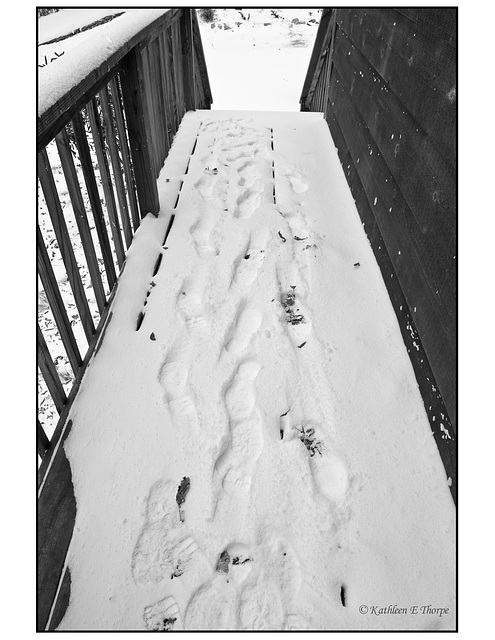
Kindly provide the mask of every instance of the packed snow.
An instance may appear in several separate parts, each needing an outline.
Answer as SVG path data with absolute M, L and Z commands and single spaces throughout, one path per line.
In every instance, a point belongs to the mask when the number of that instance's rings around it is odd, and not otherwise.
M 71 413 L 74 424 L 65 446 L 72 470 L 78 512 L 67 562 L 71 572 L 71 603 L 59 629 L 452 629 L 455 625 L 455 513 L 446 478 L 387 292 L 355 208 L 322 114 L 205 111 L 186 114 L 159 179 L 161 210 L 158 219 L 148 216 L 137 232 L 127 258 L 103 342 L 86 375 Z M 172 214 L 175 220 L 164 242 Z
M 64 447 L 71 464 L 78 513 L 67 561 L 71 574 L 71 602 L 59 629 L 167 630 L 455 629 L 455 511 L 442 465 L 388 295 L 344 177 L 329 130 L 320 114 L 282 113 L 297 110 L 302 87 L 320 10 L 280 10 L 278 19 L 265 10 L 217 10 L 216 26 L 200 23 L 214 101 L 213 110 L 186 114 L 158 181 L 161 209 L 158 219 L 148 215 L 135 235 L 117 290 L 107 331 L 89 368 L 71 412 L 73 427 Z M 65 191 L 56 155 L 50 151 L 59 190 Z M 51 243 L 58 277 L 63 282 L 65 277 L 55 244 Z M 48 216 L 40 216 L 45 237 L 50 238 Z M 63 207 L 70 221 L 73 215 L 68 200 Z M 56 69 L 66 54 L 45 67 Z M 73 38 L 88 39 L 86 31 Z

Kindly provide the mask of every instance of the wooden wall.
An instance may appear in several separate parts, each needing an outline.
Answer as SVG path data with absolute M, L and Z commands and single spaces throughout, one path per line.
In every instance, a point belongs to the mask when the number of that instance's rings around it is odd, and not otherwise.
M 343 168 L 391 297 L 411 359 L 436 441 L 455 492 L 455 447 L 457 415 L 456 345 L 457 305 L 456 283 L 457 279 L 457 171 L 456 167 L 457 139 L 457 8 L 352 9 L 324 9 L 301 100 L 301 110 L 322 111 L 329 125 Z

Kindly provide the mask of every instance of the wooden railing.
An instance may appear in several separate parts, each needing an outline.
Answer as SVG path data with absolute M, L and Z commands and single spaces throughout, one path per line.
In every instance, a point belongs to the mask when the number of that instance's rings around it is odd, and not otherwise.
M 329 126 L 345 175 L 389 293 L 422 396 L 433 434 L 445 467 L 454 501 L 456 497 L 456 415 L 457 411 L 456 288 L 457 272 L 456 199 L 456 48 L 457 8 L 402 8 L 350 8 L 324 9 L 300 100 L 301 110 L 322 112 Z
M 72 371 L 70 388 L 61 377 L 47 342 L 45 327 L 37 325 L 39 379 L 45 384 L 59 418 L 52 436 L 48 437 L 41 420 L 37 422 L 38 453 L 42 460 L 39 473 L 41 481 L 88 362 L 104 326 L 110 302 L 117 285 L 118 274 L 124 266 L 126 252 L 142 217 L 149 213 L 157 215 L 160 207 L 156 180 L 185 111 L 210 107 L 212 100 L 196 14 L 192 9 L 170 9 L 129 40 L 83 80 L 38 117 L 37 141 L 40 206 L 46 208 L 50 229 L 37 228 L 37 256 L 40 293 L 48 307 L 63 347 L 62 359 Z M 73 301 L 74 312 L 70 315 L 52 264 L 52 256 L 58 248 Z M 68 193 L 75 223 L 69 229 L 66 211 L 67 205 L 61 191 Z M 61 188 L 54 176 L 55 168 L 66 187 Z M 90 285 L 84 287 L 82 273 Z

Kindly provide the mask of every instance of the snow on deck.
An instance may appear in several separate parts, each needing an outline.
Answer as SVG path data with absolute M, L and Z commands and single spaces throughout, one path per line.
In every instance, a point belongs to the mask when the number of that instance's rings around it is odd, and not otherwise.
M 349 191 L 322 114 L 200 111 L 185 116 L 158 182 L 162 207 L 158 219 L 148 216 L 135 236 L 112 308 L 112 317 L 103 341 L 88 370 L 72 410 L 73 427 L 65 445 L 72 470 L 78 512 L 68 558 L 72 581 L 70 605 L 59 629 L 451 629 L 455 628 L 455 513 L 447 481 L 387 292 Z M 167 240 L 163 244 L 171 213 L 176 217 Z

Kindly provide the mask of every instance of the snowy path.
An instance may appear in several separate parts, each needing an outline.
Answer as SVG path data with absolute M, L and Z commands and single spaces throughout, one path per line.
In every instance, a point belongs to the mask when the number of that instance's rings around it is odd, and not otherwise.
M 72 411 L 73 427 L 65 446 L 72 469 L 78 514 L 68 557 L 72 581 L 70 606 L 59 629 L 425 629 L 455 627 L 454 509 L 445 477 L 393 311 L 342 172 L 327 127 L 320 114 L 201 112 L 187 114 L 158 181 L 162 208 L 159 218 L 147 217 L 133 240 L 115 299 L 110 326 L 84 380 Z M 448 614 L 402 612 L 379 616 L 371 607 L 448 607 Z M 171 215 L 176 217 L 165 241 Z

